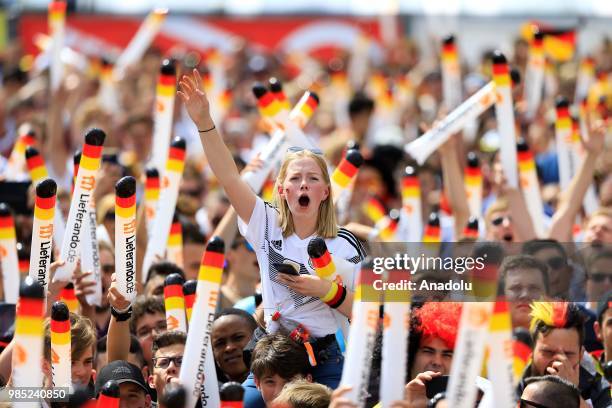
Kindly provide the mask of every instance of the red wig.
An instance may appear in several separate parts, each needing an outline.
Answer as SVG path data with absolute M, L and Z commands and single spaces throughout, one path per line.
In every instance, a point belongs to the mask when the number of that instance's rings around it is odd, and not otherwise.
M 450 302 L 427 302 L 420 308 L 414 311 L 417 323 L 413 330 L 420 333 L 423 340 L 439 337 L 449 349 L 454 349 L 460 321 L 462 306 L 460 303 Z

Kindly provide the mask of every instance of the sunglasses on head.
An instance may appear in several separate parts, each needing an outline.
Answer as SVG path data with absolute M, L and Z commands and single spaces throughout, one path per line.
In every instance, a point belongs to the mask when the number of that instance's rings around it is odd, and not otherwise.
M 500 216 L 495 218 L 490 222 L 495 226 L 500 226 L 506 218 L 509 222 L 510 221 L 513 219 L 509 216 Z
M 292 146 L 287 149 L 287 153 L 293 153 L 300 152 L 306 150 L 316 155 L 323 156 L 323 152 L 320 149 L 316 148 L 305 148 L 297 146 Z

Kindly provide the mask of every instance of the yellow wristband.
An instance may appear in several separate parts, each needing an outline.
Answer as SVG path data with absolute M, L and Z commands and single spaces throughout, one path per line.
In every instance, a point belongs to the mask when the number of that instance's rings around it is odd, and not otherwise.
M 335 282 L 331 282 L 331 286 L 328 292 L 324 296 L 320 298 L 324 303 L 331 301 L 336 295 L 338 291 L 338 284 Z

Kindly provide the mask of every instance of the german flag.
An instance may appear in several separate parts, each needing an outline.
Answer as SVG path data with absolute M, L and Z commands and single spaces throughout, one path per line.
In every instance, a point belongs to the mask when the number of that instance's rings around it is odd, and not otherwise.
M 564 62 L 572 60 L 575 54 L 576 42 L 576 28 L 561 28 L 549 26 L 536 22 L 528 22 L 521 29 L 522 36 L 530 42 L 535 32 L 541 32 L 544 36 L 544 52 L 551 58 L 557 62 Z

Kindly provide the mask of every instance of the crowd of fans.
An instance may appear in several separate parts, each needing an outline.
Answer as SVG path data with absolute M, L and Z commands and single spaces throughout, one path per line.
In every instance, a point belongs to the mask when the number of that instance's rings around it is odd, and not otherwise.
M 525 139 L 534 154 L 544 207 L 545 236 L 537 236 L 522 191 L 509 185 L 499 160 L 500 137 L 494 108 L 487 110 L 469 130 L 453 136 L 420 167 L 403 149 L 446 113 L 438 59 L 425 61 L 411 39 L 404 38 L 386 47 L 383 65 L 370 65 L 362 86 L 350 85 L 346 75 L 353 57 L 349 51 L 321 61 L 286 55 L 261 55 L 244 41 L 222 58 L 227 90 L 223 112 L 211 117 L 212 106 L 221 103 L 205 93 L 213 54 L 201 56 L 178 49 L 163 53 L 153 47 L 114 84 L 115 98 L 110 105 L 101 98 L 100 56 L 90 56 L 91 68 L 85 72 L 67 64 L 60 88 L 50 91 L 47 68 L 29 64 L 18 41 L 11 43 L 2 55 L 0 99 L 0 184 L 6 184 L 0 201 L 15 203 L 15 225 L 20 259 L 28 259 L 32 232 L 33 187 L 22 197 L 13 197 L 12 186 L 29 181 L 28 172 L 8 175 L 9 157 L 19 135 L 32 131 L 51 177 L 57 182 L 59 207 L 66 219 L 70 205 L 73 153 L 82 146 L 84 132 L 95 126 L 107 134 L 94 194 L 103 299 L 100 305 L 90 305 L 86 298 L 95 284 L 84 279 L 92 273 L 78 268 L 73 278 L 78 307 L 70 316 L 73 385 L 94 400 L 109 379 L 119 383 L 121 407 L 181 406 L 171 395 L 179 380 L 187 333 L 168 329 L 163 293 L 165 277 L 177 273 L 187 280 L 196 280 L 207 240 L 216 235 L 225 241 L 225 262 L 211 338 L 218 383 L 243 383 L 245 408 L 357 407 L 346 397 L 349 387 L 339 387 L 347 340 L 337 333 L 350 322 L 355 282 L 342 283 L 343 298 L 334 304 L 322 300 L 330 293 L 330 283 L 316 276 L 305 249 L 313 235 L 325 238 L 331 253 L 352 263 L 356 277 L 379 234 L 362 206 L 374 197 L 389 214 L 402 207 L 401 178 L 406 166 L 418 167 L 423 226 L 434 212 L 438 216 L 443 241 L 469 243 L 476 252 L 485 245 L 496 257 L 498 295 L 508 300 L 518 366 L 516 396 L 521 407 L 611 407 L 612 337 L 612 145 L 607 118 L 612 106 L 612 87 L 605 87 L 589 115 L 588 134 L 582 137 L 584 156 L 567 188 L 561 189 L 555 148 L 554 101 L 559 94 L 573 101 L 578 69 L 577 60 L 553 64 L 556 92 L 545 95 L 533 119 L 526 116 L 522 81 L 514 86 L 517 135 Z M 178 72 L 173 134 L 187 139 L 187 157 L 175 210 L 182 227 L 182 258 L 177 264 L 160 258 L 146 271 L 147 281 L 138 287 L 139 295 L 131 305 L 118 291 L 115 273 L 115 183 L 126 174 L 138 179 L 138 203 L 143 203 L 144 177 L 153 142 L 155 91 L 161 60 L 172 58 Z M 431 396 L 427 385 L 450 374 L 463 305 L 449 292 L 421 294 L 412 302 L 407 367 L 397 367 L 405 379 L 405 396 L 395 407 L 445 407 L 445 385 Z M 307 89 L 317 92 L 320 104 L 304 131 L 322 151 L 302 150 L 288 153 L 265 203 L 240 179 L 239 170 L 262 167 L 257 155 L 270 138 L 269 124 L 262 118 L 251 90 L 254 82 L 266 82 L 271 76 L 279 79 L 292 103 Z M 343 214 L 334 214 L 328 172 L 337 166 L 348 144 L 358 146 L 364 159 Z M 468 151 L 478 155 L 483 176 L 480 239 L 467 238 L 463 231 L 471 216 L 464 187 L 464 169 Z M 478 66 L 462 66 L 464 99 L 491 80 L 491 51 L 485 51 Z M 379 404 L 383 310 L 381 310 L 368 387 L 367 407 Z M 1 322 L 0 386 L 11 387 L 13 323 Z M 612 44 L 606 39 L 592 54 L 599 79 L 612 73 Z M 508 61 L 524 77 L 528 56 L 528 41 L 518 38 Z M 45 322 L 44 385 L 52 383 L 49 319 Z M 480 406 L 491 406 L 491 385 L 483 373 L 476 384 Z M 276 272 L 274 256 L 300 264 L 298 277 Z M 139 269 L 147 246 L 147 230 L 140 210 L 138 236 Z M 300 323 L 310 332 L 311 349 L 287 335 Z M 414 278 L 444 281 L 458 277 L 452 272 L 429 270 Z M 588 213 L 582 204 L 590 185 L 596 190 L 597 208 Z M 47 289 L 49 306 L 68 282 L 52 282 Z M 52 273 L 62 263 L 56 250 Z M 286 305 L 288 298 L 297 302 L 295 307 Z

